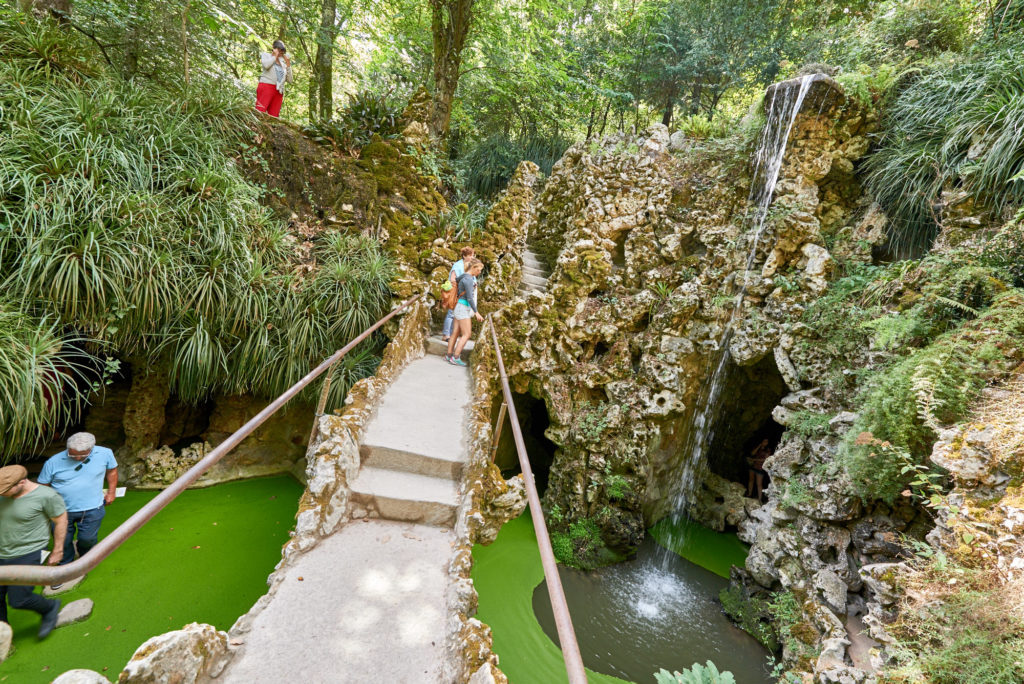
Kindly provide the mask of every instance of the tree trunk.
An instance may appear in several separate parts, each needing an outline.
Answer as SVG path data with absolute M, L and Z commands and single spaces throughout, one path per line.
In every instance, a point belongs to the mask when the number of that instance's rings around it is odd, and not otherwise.
M 598 135 L 598 139 L 602 139 L 604 135 L 605 130 L 608 119 L 608 115 L 610 110 L 612 101 L 609 97 L 602 117 L 602 121 Z
M 320 26 L 317 36 L 317 47 L 313 75 L 314 84 L 310 88 L 310 103 L 313 104 L 313 93 L 315 88 L 318 98 L 318 117 L 321 122 L 329 121 L 333 113 L 333 50 L 338 28 L 336 12 L 336 0 L 323 0 Z M 314 119 L 314 110 L 311 106 L 310 120 Z
M 674 108 L 674 98 L 670 97 L 666 105 L 662 118 L 662 124 L 666 126 L 666 127 L 670 125 L 673 116 Z
M 473 15 L 472 11 L 474 0 L 430 0 L 432 11 L 433 59 L 433 73 L 434 89 L 429 126 L 432 134 L 439 138 L 446 138 L 450 121 L 452 104 L 460 73 L 462 51 L 471 26 Z

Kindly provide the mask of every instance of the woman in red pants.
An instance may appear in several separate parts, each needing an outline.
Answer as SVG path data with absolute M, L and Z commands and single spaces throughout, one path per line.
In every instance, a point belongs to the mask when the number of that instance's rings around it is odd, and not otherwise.
M 286 54 L 286 47 L 282 41 L 276 40 L 273 44 L 272 53 L 261 53 L 261 63 L 263 71 L 259 80 L 256 96 L 256 109 L 278 118 L 282 106 L 285 84 L 294 81 L 290 65 L 290 60 Z

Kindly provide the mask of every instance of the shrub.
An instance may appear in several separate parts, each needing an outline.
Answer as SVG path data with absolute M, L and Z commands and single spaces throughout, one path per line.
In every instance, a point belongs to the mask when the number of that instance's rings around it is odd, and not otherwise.
M 944 335 L 928 346 L 906 357 L 878 375 L 862 396 L 858 418 L 842 444 L 839 455 L 859 495 L 867 500 L 879 499 L 892 502 L 909 480 L 912 472 L 903 468 L 925 462 L 939 427 L 960 420 L 986 383 L 1001 378 L 1024 359 L 1024 292 L 1012 290 L 997 297 L 979 317 Z
M 560 137 L 547 137 L 536 135 L 517 138 L 499 132 L 471 146 L 466 154 L 456 162 L 467 189 L 485 197 L 491 197 L 506 187 L 520 161 L 528 160 L 537 164 L 542 173 L 549 174 L 553 166 L 561 157 L 569 143 Z
M 79 348 L 84 340 L 64 337 L 54 318 L 37 319 L 18 310 L 15 304 L 0 301 L 0 464 L 14 455 L 37 446 L 76 415 L 82 404 L 84 394 L 78 388 L 94 375 L 94 359 Z
M 750 634 L 769 650 L 775 652 L 781 647 L 778 634 L 771 621 L 772 617 L 771 608 L 769 602 L 761 598 L 755 597 L 745 597 L 741 588 L 733 585 L 722 590 L 719 595 L 719 599 L 726 614 L 742 629 Z
M 142 89 L 115 76 L 93 75 L 63 67 L 63 51 L 45 48 L 55 59 L 42 59 L 36 46 L 49 34 L 48 24 L 28 20 L 22 25 L 0 25 L 0 78 L 11 85 L 0 94 L 0 228 L 0 284 L 23 312 L 40 312 L 52 329 L 105 344 L 112 354 L 150 356 L 169 367 L 173 391 L 187 401 L 198 401 L 216 391 L 276 396 L 378 318 L 390 303 L 391 263 L 374 240 L 331 232 L 317 236 L 311 255 L 296 254 L 292 239 L 259 202 L 260 190 L 243 177 L 231 158 L 253 119 L 251 102 L 169 91 L 154 84 Z M 330 399 L 338 402 L 352 379 L 373 368 L 375 360 L 359 353 L 344 361 Z
M 726 118 L 721 116 L 711 120 L 702 115 L 688 115 L 676 119 L 673 126 L 675 130 L 683 133 L 689 138 L 703 140 L 724 137 L 732 133 L 734 126 Z
M 339 109 L 335 118 L 329 121 L 311 123 L 303 130 L 314 139 L 329 140 L 353 154 L 359 149 L 370 143 L 374 135 L 378 135 L 383 139 L 395 138 L 399 133 L 396 126 L 401 113 L 400 108 L 388 101 L 385 96 L 364 90 L 349 98 L 348 103 Z

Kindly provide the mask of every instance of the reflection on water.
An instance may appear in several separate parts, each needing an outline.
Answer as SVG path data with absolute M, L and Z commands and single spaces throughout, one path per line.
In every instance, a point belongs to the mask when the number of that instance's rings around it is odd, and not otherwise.
M 767 684 L 772 681 L 765 665 L 768 652 L 754 639 L 728 621 L 716 600 L 720 590 L 726 586 L 728 581 L 673 554 L 674 559 L 666 562 L 657 554 L 658 545 L 648 537 L 638 550 L 637 559 L 587 573 L 560 565 L 560 573 L 584 662 L 591 669 L 645 684 L 654 682 L 653 673 L 663 667 L 671 671 L 687 669 L 695 662 L 714 661 L 720 670 L 730 670 L 739 684 Z M 543 581 L 534 591 L 533 608 L 547 636 L 558 643 L 546 585 Z

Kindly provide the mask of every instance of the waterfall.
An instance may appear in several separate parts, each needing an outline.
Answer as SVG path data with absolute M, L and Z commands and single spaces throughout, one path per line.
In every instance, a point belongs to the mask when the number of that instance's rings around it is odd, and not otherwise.
M 750 219 L 750 246 L 744 266 L 743 277 L 734 298 L 730 316 L 715 350 L 708 358 L 706 380 L 700 388 L 692 426 L 682 449 L 685 455 L 672 500 L 671 515 L 674 519 L 684 515 L 686 502 L 691 499 L 707 468 L 706 452 L 714 437 L 714 420 L 719 398 L 728 374 L 729 346 L 736 320 L 749 284 L 749 273 L 755 261 L 768 213 L 782 166 L 790 132 L 813 82 L 820 77 L 817 73 L 801 77 L 798 86 L 784 87 L 780 83 L 769 90 L 766 121 L 753 156 L 753 173 L 747 204 L 755 209 Z M 670 547 L 683 541 L 681 532 L 673 532 L 677 537 L 671 539 Z

